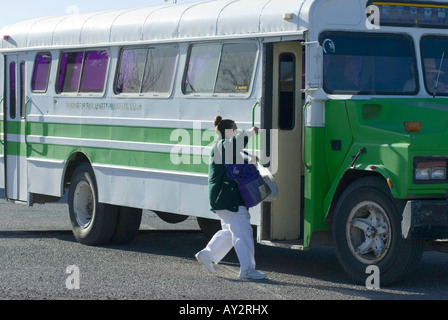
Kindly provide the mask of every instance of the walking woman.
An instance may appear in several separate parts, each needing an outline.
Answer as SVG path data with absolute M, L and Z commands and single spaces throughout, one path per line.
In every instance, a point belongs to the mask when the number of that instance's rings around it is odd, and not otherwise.
M 258 128 L 254 127 L 244 133 L 237 131 L 237 127 L 234 121 L 217 116 L 214 123 L 218 137 L 214 144 L 210 155 L 209 176 L 209 191 L 210 209 L 218 215 L 221 221 L 222 229 L 215 234 L 205 248 L 196 254 L 196 258 L 212 273 L 216 272 L 213 264 L 218 264 L 226 255 L 234 247 L 240 263 L 240 269 L 239 278 L 244 279 L 262 279 L 267 278 L 265 274 L 255 270 L 253 229 L 250 223 L 250 215 L 239 193 L 236 182 L 228 179 L 225 163 L 231 163 L 228 161 L 245 161 L 240 154 L 251 136 L 258 133 Z

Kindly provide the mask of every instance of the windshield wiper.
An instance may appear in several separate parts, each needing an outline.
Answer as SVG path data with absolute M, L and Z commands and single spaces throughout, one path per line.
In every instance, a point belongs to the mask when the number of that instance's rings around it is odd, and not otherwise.
M 433 98 L 435 98 L 437 90 L 439 83 L 439 79 L 440 75 L 443 62 L 445 52 L 443 52 L 442 55 L 440 63 L 438 72 L 436 82 L 435 88 L 434 89 Z

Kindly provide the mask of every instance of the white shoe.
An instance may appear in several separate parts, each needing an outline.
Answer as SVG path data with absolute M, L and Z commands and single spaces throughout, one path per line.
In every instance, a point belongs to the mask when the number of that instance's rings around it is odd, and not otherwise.
M 212 260 L 208 257 L 206 252 L 200 251 L 195 256 L 198 261 L 210 272 L 212 273 L 216 273 L 216 271 L 213 265 Z
M 239 277 L 242 279 L 250 279 L 259 280 L 264 279 L 266 278 L 266 274 L 265 274 L 253 269 L 249 270 L 241 271 Z

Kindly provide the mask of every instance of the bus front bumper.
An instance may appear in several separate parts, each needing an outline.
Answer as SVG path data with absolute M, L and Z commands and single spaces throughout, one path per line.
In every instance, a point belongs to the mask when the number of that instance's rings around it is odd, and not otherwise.
M 409 200 L 407 203 L 403 212 L 402 227 L 402 236 L 406 239 L 443 239 L 448 238 L 448 201 L 438 200 Z

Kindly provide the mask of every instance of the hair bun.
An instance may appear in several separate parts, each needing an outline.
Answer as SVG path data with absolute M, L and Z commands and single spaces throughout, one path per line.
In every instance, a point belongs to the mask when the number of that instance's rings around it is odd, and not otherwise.
M 214 122 L 215 127 L 217 127 L 222 120 L 222 117 L 220 116 L 216 116 Z

